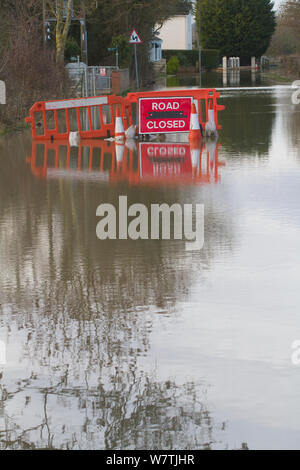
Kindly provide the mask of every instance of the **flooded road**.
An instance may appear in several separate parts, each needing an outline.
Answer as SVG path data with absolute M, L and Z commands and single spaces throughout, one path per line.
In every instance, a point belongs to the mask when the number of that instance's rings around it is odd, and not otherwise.
M 300 237 L 300 106 L 291 105 L 291 89 L 278 89 L 222 92 L 220 102 L 226 106 L 220 117 L 222 128 L 217 145 L 202 143 L 196 154 L 187 144 L 148 143 L 116 150 L 114 143 L 89 142 L 78 149 L 54 144 L 34 146 L 28 133 L 0 139 L 0 340 L 6 349 L 6 362 L 0 366 L 0 449 L 56 448 L 71 449 L 176 449 L 300 448 L 300 367 L 292 363 L 292 343 L 300 337 L 299 307 Z M 205 242 L 202 251 L 187 252 L 182 240 L 99 240 L 96 236 L 96 208 L 102 203 L 118 204 L 119 195 L 126 195 L 129 203 L 205 204 Z

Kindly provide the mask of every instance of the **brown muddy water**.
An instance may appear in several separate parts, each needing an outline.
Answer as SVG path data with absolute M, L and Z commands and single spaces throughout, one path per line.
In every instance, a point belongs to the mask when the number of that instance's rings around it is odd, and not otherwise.
M 300 107 L 291 103 L 291 89 L 280 87 L 264 90 L 221 91 L 226 110 L 221 115 L 222 128 L 217 146 L 202 145 L 201 161 L 191 163 L 190 150 L 184 143 L 169 148 L 171 152 L 182 152 L 179 157 L 159 159 L 148 146 L 127 149 L 116 157 L 114 144 L 93 144 L 69 151 L 66 146 L 46 148 L 32 145 L 29 133 L 0 138 L 0 341 L 5 350 L 0 367 L 0 449 L 54 448 L 59 449 L 178 449 L 300 448 L 300 367 L 292 362 L 292 343 L 300 337 L 300 204 Z M 96 236 L 96 208 L 102 203 L 118 204 L 119 195 L 126 195 L 129 203 L 205 204 L 205 242 L 202 251 L 187 252 L 182 240 L 99 240 Z

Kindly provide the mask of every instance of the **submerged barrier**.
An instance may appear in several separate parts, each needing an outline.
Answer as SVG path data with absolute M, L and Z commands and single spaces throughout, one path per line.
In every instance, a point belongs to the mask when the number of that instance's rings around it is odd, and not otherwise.
M 145 92 L 129 93 L 126 98 L 130 103 L 135 104 L 138 112 L 138 118 L 137 122 L 140 134 L 154 133 L 179 132 L 189 132 L 190 128 L 190 120 L 193 103 L 194 103 L 198 114 L 199 124 L 204 130 L 208 121 L 209 109 L 213 109 L 215 122 L 217 131 L 221 129 L 218 119 L 218 112 L 224 110 L 225 106 L 219 105 L 217 101 L 221 94 L 214 89 L 190 89 L 186 90 Z M 149 122 L 156 122 L 158 129 L 155 129 L 154 124 L 149 127 Z M 168 129 L 168 120 L 176 124 L 172 126 Z M 159 128 L 159 123 L 163 123 L 161 128 Z M 146 122 L 148 120 L 148 129 Z
M 213 110 L 216 129 L 221 129 L 218 119 L 218 112 L 226 108 L 216 102 L 221 94 L 214 89 L 190 89 L 188 90 L 141 92 L 131 93 L 124 97 L 114 95 L 51 101 L 43 101 L 35 103 L 30 110 L 30 115 L 25 120 L 31 127 L 33 140 L 67 140 L 71 132 L 78 132 L 80 139 L 106 138 L 115 136 L 115 122 L 117 117 L 121 117 L 125 131 L 133 124 L 137 124 L 137 133 L 141 135 L 147 134 L 189 132 L 192 106 L 195 105 L 198 115 L 199 124 L 204 130 L 209 119 L 209 110 Z
M 52 101 L 36 102 L 30 110 L 30 116 L 24 120 L 31 125 L 32 134 L 33 140 L 64 140 L 68 139 L 70 132 L 79 132 L 80 139 L 103 138 L 113 136 L 115 131 L 115 126 L 114 121 L 118 109 L 123 121 L 124 127 L 127 128 L 132 124 L 132 119 L 131 108 L 128 102 L 119 96 L 113 95 L 103 96 Z

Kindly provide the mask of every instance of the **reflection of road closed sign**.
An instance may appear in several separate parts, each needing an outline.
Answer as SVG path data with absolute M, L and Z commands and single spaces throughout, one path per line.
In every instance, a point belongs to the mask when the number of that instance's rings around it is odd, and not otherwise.
M 140 134 L 170 133 L 185 132 L 189 132 L 190 126 L 190 119 L 192 99 L 191 97 L 170 97 L 166 98 L 141 98 L 139 101 L 139 130 Z
M 177 177 L 187 176 L 192 174 L 190 146 L 189 144 L 159 143 L 140 143 L 139 151 L 140 157 L 140 174 L 143 179 L 151 178 L 164 177 L 170 179 Z

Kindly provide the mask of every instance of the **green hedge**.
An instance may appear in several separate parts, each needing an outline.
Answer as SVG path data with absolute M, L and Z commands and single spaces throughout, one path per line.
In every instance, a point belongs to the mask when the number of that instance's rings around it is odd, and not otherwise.
M 168 61 L 167 64 L 167 73 L 168 75 L 172 75 L 177 74 L 179 66 L 179 61 L 178 57 L 174 56 L 171 56 Z
M 197 62 L 198 62 L 199 54 L 198 50 L 163 50 L 163 57 L 168 61 L 172 56 L 176 56 L 178 58 L 180 66 L 196 66 Z M 203 49 L 202 52 L 202 67 L 209 69 L 217 68 L 219 65 L 219 57 L 220 59 L 219 51 L 214 49 Z

